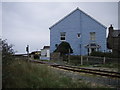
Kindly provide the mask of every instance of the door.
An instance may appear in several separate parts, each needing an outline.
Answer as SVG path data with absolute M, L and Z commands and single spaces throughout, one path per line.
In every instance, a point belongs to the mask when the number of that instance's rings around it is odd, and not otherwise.
M 91 53 L 97 50 L 96 49 L 96 48 L 91 48 Z

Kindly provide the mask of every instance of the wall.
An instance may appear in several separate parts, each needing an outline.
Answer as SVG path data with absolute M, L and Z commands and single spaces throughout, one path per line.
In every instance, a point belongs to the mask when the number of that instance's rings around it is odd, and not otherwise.
M 90 42 L 89 37 L 90 39 L 90 37 L 89 33 L 92 32 L 96 32 L 96 43 L 103 47 L 101 47 L 101 51 L 107 50 L 106 49 L 106 28 L 88 16 L 84 13 L 79 10 L 75 10 L 64 19 L 62 20 L 54 26 L 51 28 L 50 33 L 50 53 L 51 53 L 56 49 L 55 44 L 59 44 L 61 43 L 60 38 L 60 32 L 66 32 L 66 41 L 70 44 L 72 48 L 74 53 L 72 54 L 77 55 L 86 55 L 87 53 L 87 48 L 86 50 L 85 45 L 89 44 Z M 81 33 L 82 34 L 81 38 L 79 38 L 77 37 L 77 33 Z M 81 43 L 81 47 L 80 49 L 80 45 Z
M 80 20 L 79 22 L 80 18 L 80 13 L 81 12 L 77 11 L 73 13 L 67 17 L 59 23 L 53 27 L 50 31 L 50 52 L 53 52 L 54 51 L 56 47 L 55 48 L 55 44 L 60 44 L 61 43 L 60 38 L 60 32 L 66 32 L 66 41 L 69 42 L 73 50 L 74 54 L 77 54 L 78 53 L 78 49 L 76 49 L 76 48 L 78 44 L 74 44 L 77 43 L 79 43 L 79 39 L 77 39 L 77 33 L 81 32 L 80 31 L 79 27 L 80 29 Z
M 50 60 L 50 50 L 48 49 L 43 49 L 42 48 L 41 53 L 40 59 L 45 60 Z
M 106 52 L 106 28 L 99 23 L 95 20 L 88 16 L 83 13 L 81 15 L 82 22 L 82 26 L 81 24 L 82 28 L 81 26 L 82 30 L 82 55 L 88 54 L 86 53 L 87 51 L 87 49 L 85 49 L 85 45 L 86 45 L 91 42 L 93 41 L 90 41 L 90 32 L 95 32 L 96 34 L 96 38 L 95 42 L 99 45 L 101 46 L 100 51 L 104 51 L 105 50 Z

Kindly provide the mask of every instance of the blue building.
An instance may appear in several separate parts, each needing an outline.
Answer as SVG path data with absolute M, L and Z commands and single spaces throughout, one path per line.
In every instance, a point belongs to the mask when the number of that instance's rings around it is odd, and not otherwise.
M 73 55 L 89 55 L 91 52 L 96 51 L 106 51 L 106 30 L 107 28 L 103 25 L 87 14 L 79 9 L 80 8 L 77 8 L 65 17 L 59 21 L 49 28 L 50 30 L 50 53 L 54 52 L 54 49 L 55 51 L 57 45 L 58 45 L 63 41 L 64 41 L 68 42 L 71 46 L 73 50 Z

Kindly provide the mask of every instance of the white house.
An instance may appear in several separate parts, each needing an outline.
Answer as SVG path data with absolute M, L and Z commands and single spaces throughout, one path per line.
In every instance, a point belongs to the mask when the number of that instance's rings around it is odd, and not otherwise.
M 43 60 L 50 60 L 50 46 L 44 46 L 42 50 L 41 48 L 41 54 L 40 59 Z

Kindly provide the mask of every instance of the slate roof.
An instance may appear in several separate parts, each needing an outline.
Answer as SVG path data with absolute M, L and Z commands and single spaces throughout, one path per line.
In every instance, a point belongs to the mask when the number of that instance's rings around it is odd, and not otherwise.
M 51 47 L 49 46 L 44 46 L 43 49 L 49 49 Z
M 117 37 L 120 36 L 120 30 L 114 30 L 112 34 L 113 37 Z
M 42 52 L 40 51 L 35 51 L 31 52 L 31 54 L 40 53 Z
M 81 10 L 77 7 L 77 9 L 76 9 L 63 18 L 61 19 L 50 27 L 49 29 L 53 28 L 53 27 L 59 23 L 72 14 L 76 11 L 78 10 L 92 19 L 98 23 L 102 26 L 107 29 L 108 28 L 96 20 L 86 13 Z

